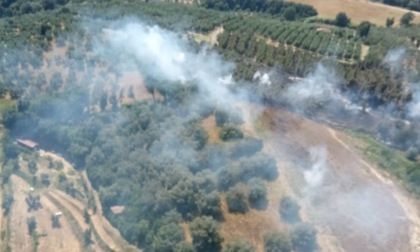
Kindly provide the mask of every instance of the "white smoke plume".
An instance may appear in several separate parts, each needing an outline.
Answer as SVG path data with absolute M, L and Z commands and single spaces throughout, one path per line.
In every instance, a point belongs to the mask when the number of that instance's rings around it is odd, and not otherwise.
M 327 171 L 327 151 L 325 147 L 319 147 L 317 148 L 311 148 L 310 151 L 310 157 L 312 162 L 312 166 L 311 169 L 305 170 L 304 173 L 304 177 L 307 184 L 309 188 L 311 188 L 321 186 L 324 180 L 324 177 Z
M 416 119 L 420 119 L 420 83 L 417 83 L 417 86 L 413 85 L 412 90 L 413 88 L 413 93 L 412 100 L 408 103 L 407 108 L 409 116 Z
M 340 96 L 340 92 L 338 88 L 339 82 L 337 77 L 333 71 L 320 64 L 318 64 L 313 72 L 303 79 L 299 79 L 296 83 L 291 84 L 289 88 L 284 93 L 284 99 L 288 100 L 290 104 L 297 108 L 301 109 L 305 109 L 311 107 L 315 104 L 319 104 L 321 105 L 327 102 L 337 98 Z
M 257 81 L 260 85 L 266 85 L 270 86 L 272 83 L 271 78 L 270 80 L 270 75 L 268 73 L 264 72 L 257 71 L 253 76 L 253 81 Z
M 376 249 L 388 246 L 392 247 L 392 239 L 400 232 L 404 232 L 404 221 L 399 217 L 403 215 L 403 211 L 390 195 L 385 195 L 382 186 L 379 182 L 363 182 L 357 177 L 353 173 L 349 173 L 346 169 L 362 169 L 363 167 L 353 166 L 360 163 L 349 162 L 342 165 L 342 171 L 338 172 L 331 167 L 338 164 L 330 164 L 329 155 L 330 154 L 326 146 L 317 146 L 310 148 L 311 167 L 303 172 L 305 182 L 303 193 L 304 200 L 308 206 L 308 210 L 313 220 L 321 226 L 327 225 L 334 233 L 345 237 L 350 235 L 350 233 L 356 233 L 358 237 L 364 237 L 360 240 L 362 249 L 367 243 L 372 246 L 373 251 L 377 251 Z M 346 243 L 344 239 L 341 245 L 347 250 L 358 251 L 359 245 Z M 339 162 L 346 162 L 342 160 Z
M 383 61 L 383 64 L 387 66 L 391 71 L 392 73 L 397 74 L 395 73 L 400 73 L 403 68 L 403 64 L 406 57 L 407 50 L 406 49 L 402 47 L 397 47 L 399 48 L 392 49 L 388 51 Z
M 180 36 L 157 26 L 149 26 L 137 21 L 126 23 L 113 28 L 106 30 L 108 34 L 107 39 L 109 43 L 105 46 L 98 45 L 96 52 L 100 56 L 112 57 L 116 64 L 122 64 L 125 69 L 127 62 L 131 60 L 131 64 L 136 65 L 141 65 L 140 70 L 146 72 L 150 75 L 159 80 L 184 83 L 191 81 L 197 82 L 204 93 L 208 93 L 209 98 L 215 103 L 219 104 L 230 103 L 236 99 L 226 86 L 234 83 L 232 76 L 233 64 L 225 61 L 217 54 L 208 50 L 202 50 L 199 52 L 192 51 L 188 46 L 186 41 L 182 40 Z M 116 60 L 121 57 L 124 59 L 119 62 Z M 112 56 L 106 55 L 112 52 Z

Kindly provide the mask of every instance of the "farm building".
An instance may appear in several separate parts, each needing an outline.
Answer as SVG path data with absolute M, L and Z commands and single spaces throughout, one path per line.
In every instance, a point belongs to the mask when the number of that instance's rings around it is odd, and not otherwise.
M 18 145 L 19 145 L 29 150 L 38 150 L 38 143 L 35 142 L 30 140 L 22 139 L 17 139 L 17 141 Z

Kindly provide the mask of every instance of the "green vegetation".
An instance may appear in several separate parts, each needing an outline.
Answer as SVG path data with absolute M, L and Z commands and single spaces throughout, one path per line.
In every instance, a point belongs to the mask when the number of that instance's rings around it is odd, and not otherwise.
M 418 1 L 414 0 L 384 0 L 383 3 L 386 4 L 394 6 L 398 6 L 416 11 L 420 11 L 420 4 Z
M 199 217 L 192 222 L 190 226 L 191 232 L 193 239 L 193 243 L 197 251 L 220 251 L 221 247 L 222 237 L 220 236 L 219 225 L 212 217 Z
M 247 193 L 244 189 L 243 187 L 238 185 L 230 189 L 226 194 L 226 198 L 229 211 L 229 212 L 236 213 L 246 213 L 249 209 L 248 203 L 247 200 Z
M 292 245 L 295 251 L 300 252 L 307 252 L 316 251 L 318 247 L 317 242 L 316 236 L 317 232 L 315 228 L 312 226 L 308 224 L 304 223 L 298 225 L 294 228 L 292 232 L 291 239 Z
M 343 12 L 339 12 L 341 13 L 338 13 L 335 19 L 335 24 L 340 27 L 346 27 L 348 26 L 350 22 L 350 18 L 348 18 L 346 14 Z
M 258 12 L 267 13 L 267 14 L 284 16 L 285 20 L 293 20 L 297 17 L 304 18 L 318 15 L 317 12 L 312 6 L 281 1 L 271 0 L 251 0 L 247 1 L 235 0 L 226 1 L 222 0 L 204 0 L 202 5 L 207 8 L 220 10 L 225 11 L 243 11 Z
M 281 199 L 279 211 L 282 218 L 285 222 L 291 223 L 295 223 L 300 221 L 300 217 L 299 210 L 300 212 L 300 207 L 296 202 L 296 201 L 291 198 L 286 196 Z
M 33 235 L 36 230 L 37 225 L 36 218 L 33 216 L 29 217 L 27 219 L 28 233 L 32 235 Z
M 400 25 L 404 27 L 407 27 L 411 25 L 411 23 L 413 20 L 415 16 L 414 13 L 410 12 L 409 12 L 405 14 L 401 17 L 400 21 Z
M 357 29 L 360 37 L 366 37 L 368 34 L 370 30 L 371 24 L 369 22 L 365 21 L 365 22 L 360 23 Z
M 387 18 L 386 21 L 386 27 L 392 27 L 394 25 L 395 19 L 396 18 L 391 17 L 393 18 Z
M 222 252 L 255 252 L 256 250 L 254 246 L 250 243 L 246 241 L 242 240 L 237 240 L 227 243 L 226 245 L 222 250 Z
M 268 204 L 267 199 L 267 189 L 263 180 L 259 179 L 251 179 L 248 183 L 249 193 L 248 195 L 249 205 L 254 208 L 258 209 L 262 208 L 262 209 L 266 208 L 267 204 Z
M 290 238 L 283 233 L 272 231 L 274 232 L 268 232 L 264 234 L 264 251 L 267 252 L 288 252 L 292 251 L 292 246 Z
M 317 23 L 317 18 L 308 23 L 302 22 L 283 22 L 255 15 L 251 16 L 244 16 L 238 15 L 231 18 L 224 24 L 225 32 L 218 37 L 218 49 L 224 56 L 237 62 L 236 77 L 252 80 L 254 73 L 260 68 L 278 66 L 289 73 L 296 76 L 304 76 L 313 71 L 316 64 L 320 62 L 335 69 L 338 76 L 342 81 L 344 87 L 365 95 L 365 102 L 374 107 L 390 102 L 397 104 L 406 104 L 410 99 L 410 95 L 404 92 L 402 76 L 392 74 L 387 67 L 382 64 L 383 59 L 390 49 L 401 47 L 406 47 L 411 51 L 407 62 L 415 62 L 420 59 L 420 55 L 411 42 L 420 39 L 418 26 L 396 29 L 391 32 L 386 28 L 377 27 L 365 22 L 356 28 L 343 28 Z M 266 88 L 258 87 L 257 93 L 262 93 L 270 104 L 282 103 L 276 98 L 284 86 L 280 84 L 271 86 Z M 362 43 L 370 47 L 368 54 L 362 60 Z M 411 72 L 410 76 L 418 76 L 419 68 L 406 69 Z M 253 59 L 255 63 L 250 63 L 249 58 Z M 334 58 L 339 59 L 338 63 Z
M 409 149 L 406 154 L 400 151 L 391 148 L 380 142 L 379 142 L 372 137 L 362 132 L 349 132 L 352 136 L 361 141 L 360 145 L 358 147 L 365 156 L 377 164 L 378 167 L 385 170 L 400 180 L 407 190 L 419 197 L 420 193 L 419 183 L 420 185 L 420 161 L 418 160 L 409 159 L 406 157 L 413 157 L 414 148 Z

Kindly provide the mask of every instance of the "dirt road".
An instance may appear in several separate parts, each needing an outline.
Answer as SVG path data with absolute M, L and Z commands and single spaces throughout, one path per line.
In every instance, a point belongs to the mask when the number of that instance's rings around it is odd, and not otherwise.
M 60 217 L 60 228 L 53 228 L 52 225 L 51 218 L 52 214 L 62 211 L 58 207 L 53 204 L 49 199 L 44 196 L 41 196 L 41 202 L 43 209 L 34 213 L 37 220 L 37 228 L 38 232 L 47 234 L 46 236 L 40 237 L 39 242 L 38 251 L 51 251 L 76 252 L 81 251 L 81 243 L 73 233 L 69 223 L 64 217 Z
M 11 235 L 9 243 L 12 251 L 32 251 L 32 237 L 28 234 L 27 223 L 27 217 L 30 217 L 27 213 L 27 205 L 25 201 L 26 194 L 30 187 L 24 180 L 20 178 L 13 174 L 10 178 L 14 194 L 14 199 L 13 206 L 10 212 L 10 219 Z

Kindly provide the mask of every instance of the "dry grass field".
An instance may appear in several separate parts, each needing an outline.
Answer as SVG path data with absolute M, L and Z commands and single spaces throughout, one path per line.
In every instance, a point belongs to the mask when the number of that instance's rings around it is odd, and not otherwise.
M 378 3 L 369 2 L 365 0 L 296 0 L 290 0 L 293 2 L 311 5 L 318 11 L 320 17 L 325 18 L 334 19 L 338 12 L 345 12 L 351 19 L 351 21 L 357 24 L 363 21 L 369 21 L 373 23 L 381 26 L 385 26 L 386 18 L 391 17 L 395 17 L 395 25 L 399 25 L 399 20 L 401 16 L 410 10 L 405 9 L 382 4 Z M 414 12 L 416 16 L 414 23 L 420 23 L 420 12 Z

